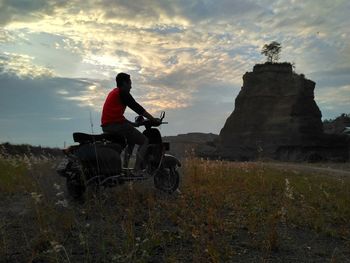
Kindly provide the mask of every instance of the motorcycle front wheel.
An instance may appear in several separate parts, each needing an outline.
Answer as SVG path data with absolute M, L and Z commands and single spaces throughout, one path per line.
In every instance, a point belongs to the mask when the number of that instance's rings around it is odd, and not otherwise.
M 166 193 L 170 194 L 177 190 L 179 186 L 180 177 L 176 167 L 166 167 L 159 169 L 159 170 L 154 176 L 154 182 L 155 188 L 156 188 Z

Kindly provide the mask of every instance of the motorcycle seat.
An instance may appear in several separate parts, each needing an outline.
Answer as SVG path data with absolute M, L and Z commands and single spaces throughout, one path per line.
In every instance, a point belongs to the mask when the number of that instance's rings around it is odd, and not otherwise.
M 100 134 L 94 135 L 96 134 L 90 134 L 78 132 L 74 132 L 76 133 L 73 133 L 73 141 L 81 144 L 88 143 L 101 142 L 108 141 L 119 144 L 120 145 L 124 148 L 126 145 L 126 138 L 123 136 L 115 134 L 111 134 L 107 133 Z

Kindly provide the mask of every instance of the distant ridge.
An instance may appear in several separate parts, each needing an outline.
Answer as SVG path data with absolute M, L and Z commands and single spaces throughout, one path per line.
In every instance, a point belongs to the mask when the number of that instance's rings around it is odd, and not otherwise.
M 170 142 L 171 144 L 170 149 L 170 153 L 175 155 L 180 158 L 184 158 L 191 155 L 195 155 L 201 157 L 203 157 L 214 154 L 212 153 L 216 151 L 216 147 L 219 136 L 217 134 L 209 133 L 191 132 L 193 133 L 181 134 L 174 136 L 167 136 L 163 137 L 163 141 Z

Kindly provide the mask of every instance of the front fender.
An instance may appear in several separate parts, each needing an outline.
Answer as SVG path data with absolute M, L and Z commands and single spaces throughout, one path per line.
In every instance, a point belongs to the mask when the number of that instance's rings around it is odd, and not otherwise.
M 163 160 L 162 161 L 162 165 L 166 167 L 177 167 L 175 166 L 181 167 L 181 163 L 175 156 L 168 154 L 164 154 Z

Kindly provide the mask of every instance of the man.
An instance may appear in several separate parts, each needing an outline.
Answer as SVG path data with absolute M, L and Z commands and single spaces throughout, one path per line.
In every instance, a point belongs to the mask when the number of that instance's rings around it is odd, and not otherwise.
M 159 118 L 155 118 L 150 114 L 139 104 L 135 100 L 130 93 L 132 87 L 132 83 L 129 75 L 125 73 L 119 73 L 116 77 L 117 88 L 114 88 L 108 95 L 105 101 L 102 112 L 101 123 L 102 130 L 107 133 L 115 133 L 126 137 L 128 144 L 135 144 L 139 145 L 135 166 L 135 172 L 140 172 L 142 161 L 147 150 L 148 138 L 139 131 L 124 117 L 124 113 L 127 106 L 135 112 L 156 123 L 160 122 Z

